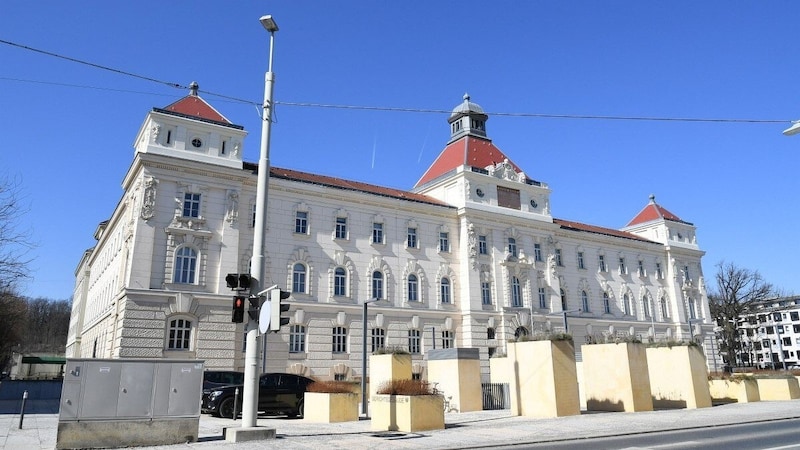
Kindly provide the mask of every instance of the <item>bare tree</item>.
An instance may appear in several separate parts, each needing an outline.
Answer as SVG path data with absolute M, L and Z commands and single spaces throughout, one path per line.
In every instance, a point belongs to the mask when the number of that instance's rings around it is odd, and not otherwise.
M 9 291 L 4 292 L 0 291 L 0 371 L 5 370 L 11 360 L 13 351 L 21 351 L 20 345 L 23 340 L 27 311 L 27 306 L 24 299 Z
M 52 300 L 44 298 L 28 299 L 25 332 L 22 347 L 25 353 L 63 353 L 65 349 L 69 325 L 71 309 L 70 300 Z
M 30 231 L 20 229 L 19 219 L 26 212 L 21 203 L 19 185 L 18 181 L 5 177 L 0 177 L 0 293 L 13 292 L 17 282 L 28 276 L 28 265 L 31 259 L 27 259 L 27 255 L 33 245 L 30 239 Z
M 727 355 L 729 364 L 735 363 L 735 355 L 740 353 L 742 344 L 738 336 L 737 319 L 749 312 L 754 304 L 774 296 L 774 290 L 772 285 L 764 280 L 759 272 L 740 267 L 734 264 L 723 261 L 717 264 L 716 283 L 716 291 L 709 294 L 709 304 L 711 314 L 721 328 L 720 337 L 720 355 Z

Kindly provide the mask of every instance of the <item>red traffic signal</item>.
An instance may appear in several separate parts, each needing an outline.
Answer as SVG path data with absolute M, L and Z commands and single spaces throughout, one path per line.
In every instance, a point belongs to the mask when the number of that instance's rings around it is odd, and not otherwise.
M 231 321 L 234 323 L 242 323 L 244 320 L 245 303 L 246 297 L 242 296 L 233 296 L 232 313 L 232 317 Z

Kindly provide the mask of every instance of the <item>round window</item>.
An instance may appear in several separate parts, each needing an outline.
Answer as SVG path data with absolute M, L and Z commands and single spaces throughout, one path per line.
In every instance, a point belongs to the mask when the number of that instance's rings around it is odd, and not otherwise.
M 202 143 L 201 139 L 197 138 L 193 138 L 195 139 L 192 139 L 191 143 L 193 147 L 198 148 L 202 147 Z
M 530 203 L 531 207 L 533 208 L 537 208 L 538 205 L 536 201 L 532 199 L 531 198 Z
M 478 188 L 476 190 L 476 195 L 481 198 L 485 197 L 484 196 L 484 193 L 482 189 Z

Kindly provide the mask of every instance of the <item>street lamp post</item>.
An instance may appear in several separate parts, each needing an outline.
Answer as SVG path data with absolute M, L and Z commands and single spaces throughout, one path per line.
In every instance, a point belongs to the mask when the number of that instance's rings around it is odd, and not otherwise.
M 274 75 L 272 71 L 274 36 L 279 28 L 270 14 L 259 18 L 261 24 L 270 34 L 269 58 L 268 69 L 265 75 L 265 87 L 262 120 L 262 131 L 258 169 L 257 190 L 254 232 L 253 255 L 251 261 L 251 292 L 259 292 L 264 285 L 264 247 L 266 235 L 268 191 L 269 174 L 270 170 L 269 159 L 269 153 Z M 242 428 L 251 428 L 256 426 L 258 389 L 258 325 L 255 319 L 249 318 L 247 325 L 244 384 L 243 389 Z
M 363 303 L 362 320 L 362 366 L 361 389 L 361 416 L 368 417 L 367 408 L 367 396 L 366 391 L 367 369 L 367 320 L 368 304 L 379 301 L 379 299 L 374 299 L 368 300 Z

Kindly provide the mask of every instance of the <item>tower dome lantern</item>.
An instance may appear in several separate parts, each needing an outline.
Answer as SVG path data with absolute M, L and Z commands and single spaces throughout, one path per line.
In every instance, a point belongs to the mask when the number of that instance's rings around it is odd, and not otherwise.
M 469 135 L 486 138 L 486 123 L 488 116 L 478 104 L 471 102 L 469 94 L 464 94 L 462 103 L 456 106 L 452 111 L 448 121 L 451 127 L 451 134 L 450 143 L 465 135 Z

